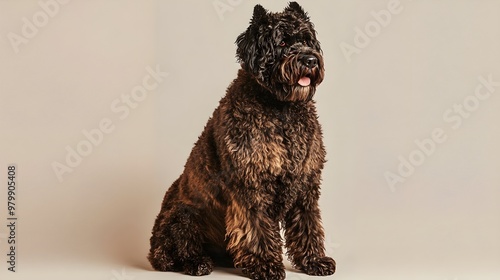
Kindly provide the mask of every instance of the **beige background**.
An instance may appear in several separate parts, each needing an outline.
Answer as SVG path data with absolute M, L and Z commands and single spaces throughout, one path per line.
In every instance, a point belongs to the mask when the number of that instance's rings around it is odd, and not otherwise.
M 6 171 L 9 163 L 18 165 L 18 273 L 8 273 L 5 261 L 7 228 L 0 226 L 0 274 L 2 279 L 101 279 L 105 280 L 192 279 L 176 273 L 152 272 L 146 260 L 150 231 L 164 192 L 180 173 L 192 146 L 238 68 L 234 57 L 236 36 L 246 28 L 256 1 L 221 0 L 193 1 L 73 1 L 57 5 L 58 9 L 44 24 L 41 5 L 36 1 L 0 1 L 0 140 L 1 224 L 6 223 Z M 490 96 L 474 104 L 473 96 L 481 75 L 500 83 L 500 1 L 475 0 L 344 1 L 301 1 L 316 25 L 326 61 L 327 76 L 316 95 L 329 160 L 325 168 L 321 204 L 329 254 L 337 259 L 338 271 L 331 279 L 360 279 L 491 280 L 500 278 L 500 176 L 498 159 L 500 154 L 500 86 L 495 86 Z M 399 157 L 418 156 L 416 141 L 429 138 L 435 129 L 441 129 L 446 136 L 403 183 L 397 183 L 391 190 L 384 176 L 387 171 L 398 175 Z M 96 130 L 102 120 L 111 122 L 113 129 L 59 180 L 53 169 L 54 162 L 65 164 L 68 148 L 75 149 L 87 140 L 83 132 Z M 148 75 L 147 67 L 169 73 L 130 110 L 128 115 L 111 107 L 123 105 L 122 96 L 129 96 Z M 21 35 L 25 20 L 32 21 L 34 16 L 43 23 L 16 51 L 9 38 L 10 33 Z M 453 128 L 458 115 L 452 111 L 453 123 L 442 116 L 465 100 L 475 106 L 459 128 Z M 243 279 L 237 271 L 217 269 L 208 279 Z M 281 11 L 287 1 L 260 1 L 271 11 Z M 357 53 L 346 56 L 340 47 L 346 44 L 355 45 L 356 38 L 360 47 Z M 384 16 L 388 6 L 395 11 L 382 27 L 374 18 Z M 372 38 L 363 42 L 356 28 L 364 30 L 368 26 Z M 305 275 L 287 270 L 288 279 L 311 279 Z

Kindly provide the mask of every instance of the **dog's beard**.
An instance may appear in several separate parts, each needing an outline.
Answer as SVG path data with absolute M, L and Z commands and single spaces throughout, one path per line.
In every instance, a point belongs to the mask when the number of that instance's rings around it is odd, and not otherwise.
M 293 86 L 291 87 L 291 91 L 288 95 L 287 93 L 286 99 L 293 102 L 294 101 L 306 101 L 311 100 L 315 92 L 315 87 L 311 86 Z
M 316 86 L 320 84 L 324 77 L 323 61 L 321 55 L 315 54 L 318 60 L 318 66 L 311 68 L 307 67 L 300 62 L 298 54 L 286 56 L 275 73 L 277 73 L 275 88 L 280 88 L 279 92 L 277 92 L 278 98 L 283 101 L 308 101 L 312 99 L 316 90 Z

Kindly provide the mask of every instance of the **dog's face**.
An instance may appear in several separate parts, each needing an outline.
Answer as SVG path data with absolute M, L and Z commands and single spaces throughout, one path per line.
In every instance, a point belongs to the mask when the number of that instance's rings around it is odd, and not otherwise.
M 281 13 L 269 13 L 260 5 L 255 6 L 250 25 L 237 39 L 237 57 L 243 68 L 254 76 L 259 83 L 273 94 L 281 101 L 309 101 L 315 93 L 316 88 L 322 81 L 324 77 L 324 65 L 320 45 L 316 38 L 316 32 L 309 18 L 300 5 L 292 1 Z

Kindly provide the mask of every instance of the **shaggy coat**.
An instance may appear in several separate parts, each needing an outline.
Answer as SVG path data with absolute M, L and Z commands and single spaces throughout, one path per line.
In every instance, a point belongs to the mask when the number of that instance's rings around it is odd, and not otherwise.
M 150 253 L 148 257 L 154 269 L 162 271 L 180 271 L 192 275 L 205 275 L 211 272 L 215 263 L 235 265 L 252 279 L 285 279 L 285 273 L 282 256 L 282 246 L 286 245 L 288 257 L 296 268 L 312 275 L 329 275 L 335 272 L 335 260 L 325 256 L 324 235 L 318 205 L 320 190 L 321 173 L 325 160 L 321 129 L 312 97 L 316 87 L 323 79 L 323 60 L 313 27 L 306 14 L 297 3 L 293 2 L 281 13 L 269 13 L 257 4 L 250 26 L 237 40 L 237 55 L 242 67 L 203 130 L 188 159 L 183 172 L 166 193 L 152 232 Z M 285 234 L 285 245 L 279 233 L 283 227 Z

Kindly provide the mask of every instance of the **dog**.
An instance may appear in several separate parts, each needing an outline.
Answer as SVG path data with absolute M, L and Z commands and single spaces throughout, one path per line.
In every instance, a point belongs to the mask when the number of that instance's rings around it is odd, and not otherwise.
M 255 5 L 249 27 L 236 40 L 236 57 L 241 66 L 235 79 L 230 85 L 194 146 L 181 175 L 166 192 L 152 231 L 148 258 L 153 268 L 159 271 L 177 271 L 197 276 L 210 274 L 215 266 L 226 262 L 239 269 L 251 279 L 285 279 L 285 268 L 283 262 L 283 244 L 287 249 L 287 256 L 294 267 L 310 275 L 330 275 L 335 272 L 336 262 L 325 254 L 324 235 L 318 203 L 321 177 L 326 155 L 313 97 L 317 87 L 324 80 L 324 63 L 320 46 L 313 24 L 301 6 L 291 1 L 282 12 L 269 12 L 260 5 Z M 279 232 L 284 229 L 284 243 Z

